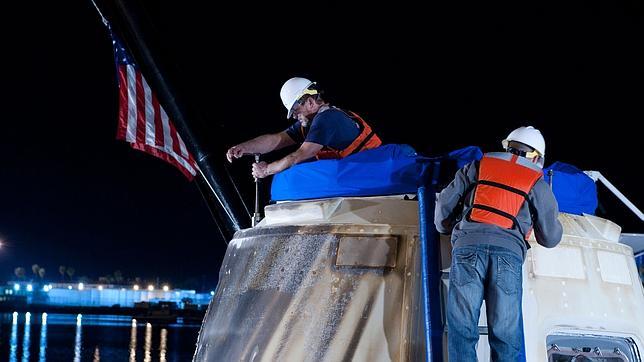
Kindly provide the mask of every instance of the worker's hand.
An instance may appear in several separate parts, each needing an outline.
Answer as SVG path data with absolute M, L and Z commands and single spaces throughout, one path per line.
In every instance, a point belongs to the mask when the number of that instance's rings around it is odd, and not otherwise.
M 266 162 L 262 161 L 262 162 L 252 164 L 252 173 L 253 177 L 258 178 L 263 178 L 270 175 L 268 172 L 268 165 Z
M 233 159 L 242 157 L 246 152 L 244 147 L 240 144 L 232 147 L 227 150 L 226 156 L 227 160 L 232 163 Z

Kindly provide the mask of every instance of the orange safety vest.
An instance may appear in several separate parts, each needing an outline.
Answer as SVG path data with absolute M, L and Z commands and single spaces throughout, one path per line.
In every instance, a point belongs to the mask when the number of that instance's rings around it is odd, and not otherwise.
M 479 168 L 478 177 L 474 190 L 474 196 L 468 219 L 473 221 L 496 225 L 506 229 L 517 227 L 526 239 L 530 232 L 525 233 L 521 230 L 516 217 L 525 201 L 529 202 L 528 194 L 535 184 L 543 175 L 542 171 L 528 161 L 516 155 L 508 153 L 488 153 L 481 159 Z M 530 209 L 532 215 L 532 204 Z
M 352 143 L 344 149 L 340 150 L 335 149 L 325 145 L 316 155 L 316 159 L 340 159 L 361 151 L 371 149 L 378 147 L 382 144 L 381 140 L 366 122 L 365 120 L 355 113 L 351 111 L 342 111 L 346 114 L 358 124 L 361 131 L 360 133 Z M 301 131 L 304 138 L 306 138 L 304 127 L 301 127 Z

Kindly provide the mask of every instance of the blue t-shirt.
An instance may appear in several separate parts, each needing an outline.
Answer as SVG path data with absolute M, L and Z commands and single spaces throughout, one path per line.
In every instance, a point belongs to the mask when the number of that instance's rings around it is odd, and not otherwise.
M 359 125 L 344 112 L 336 108 L 330 108 L 318 113 L 304 130 L 306 137 L 302 137 L 301 124 L 299 120 L 286 129 L 287 134 L 297 143 L 303 143 L 304 141 L 316 143 L 325 146 L 340 150 L 349 146 L 360 133 Z

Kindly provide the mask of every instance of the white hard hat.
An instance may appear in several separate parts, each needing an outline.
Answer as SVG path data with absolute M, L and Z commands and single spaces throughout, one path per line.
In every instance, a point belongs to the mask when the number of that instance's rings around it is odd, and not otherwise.
M 317 91 L 307 92 L 308 88 L 316 83 L 305 78 L 297 77 L 293 77 L 285 82 L 281 88 L 280 92 L 280 96 L 283 103 L 287 110 L 287 118 L 291 118 L 292 114 L 292 110 L 295 103 L 297 101 L 305 94 L 317 94 Z
M 509 141 L 514 141 L 522 143 L 533 148 L 539 153 L 541 157 L 545 156 L 545 141 L 540 131 L 531 126 L 524 126 L 516 129 L 511 132 L 502 142 L 504 149 L 507 149 Z

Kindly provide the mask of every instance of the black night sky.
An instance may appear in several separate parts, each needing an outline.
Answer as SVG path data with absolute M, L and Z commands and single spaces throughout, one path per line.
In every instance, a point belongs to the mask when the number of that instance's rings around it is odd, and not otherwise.
M 354 110 L 366 118 L 387 143 L 408 143 L 424 154 L 435 155 L 469 145 L 478 145 L 485 151 L 500 150 L 500 140 L 516 127 L 531 124 L 542 130 L 547 142 L 546 164 L 561 161 L 600 171 L 641 209 L 644 203 L 640 179 L 644 112 L 644 4 L 636 1 L 567 2 L 508 4 L 442 2 L 438 5 L 370 2 L 350 5 L 328 2 L 299 2 L 288 5 L 229 3 L 209 6 L 178 1 L 145 1 L 136 6 L 156 59 L 191 118 L 194 130 L 203 133 L 213 162 L 224 162 L 224 152 L 229 146 L 263 133 L 282 130 L 288 126 L 279 97 L 280 85 L 291 76 L 303 76 L 319 82 L 333 104 Z M 176 169 L 115 139 L 118 105 L 111 40 L 90 1 L 5 4 L 0 12 L 4 66 L 0 76 L 2 114 L 0 121 L 0 236 L 4 244 L 0 251 L 0 282 L 12 278 L 14 267 L 23 266 L 29 271 L 34 263 L 46 268 L 49 279 L 58 280 L 58 265 L 74 266 L 77 276 L 98 277 L 120 269 L 126 277 L 156 278 L 192 288 L 213 288 L 226 247 L 195 184 L 188 182 Z M 625 232 L 644 232 L 644 225 L 600 185 L 600 214 L 623 226 Z M 242 160 L 228 167 L 251 206 L 254 187 L 249 172 L 250 160 Z

